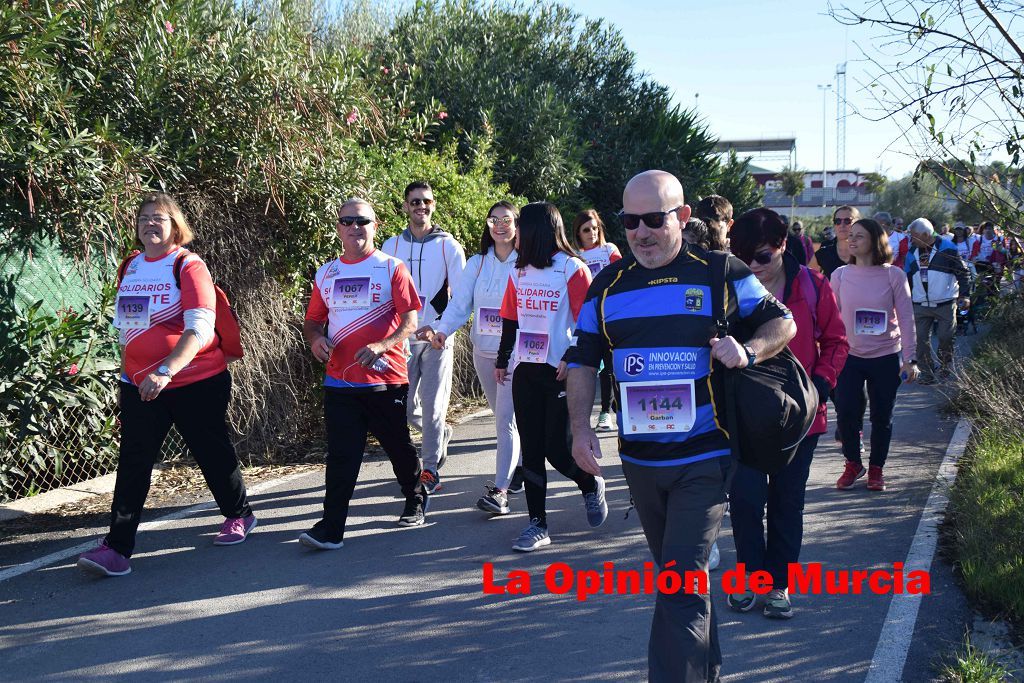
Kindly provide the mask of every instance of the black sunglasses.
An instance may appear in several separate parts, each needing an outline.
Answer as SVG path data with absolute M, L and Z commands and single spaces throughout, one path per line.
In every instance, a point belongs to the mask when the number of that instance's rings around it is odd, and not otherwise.
M 766 250 L 753 254 L 750 258 L 746 255 L 740 256 L 741 260 L 749 266 L 754 261 L 761 265 L 767 265 L 772 259 L 773 255 L 771 251 Z
M 344 226 L 351 226 L 356 224 L 362 227 L 374 222 L 374 219 L 363 216 L 343 216 L 338 219 L 339 223 Z
M 408 204 L 413 207 L 424 206 L 430 206 L 434 204 L 434 199 L 428 198 L 412 198 L 414 199 L 408 200 Z
M 838 225 L 841 224 L 845 224 L 849 225 L 853 223 L 852 218 L 834 218 L 834 224 Z
M 641 221 L 649 228 L 654 229 L 658 229 L 663 228 L 666 216 L 675 212 L 682 208 L 682 205 L 668 211 L 660 212 L 653 212 L 642 214 L 633 214 L 620 211 L 617 215 L 627 231 L 633 231 L 638 229 Z

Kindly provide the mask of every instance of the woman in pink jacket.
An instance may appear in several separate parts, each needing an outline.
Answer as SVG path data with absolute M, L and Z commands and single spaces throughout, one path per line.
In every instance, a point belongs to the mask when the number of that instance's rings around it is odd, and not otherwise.
M 820 435 L 826 431 L 827 398 L 846 360 L 849 349 L 846 333 L 832 289 L 822 274 L 799 264 L 794 256 L 786 253 L 787 226 L 776 212 L 763 208 L 747 212 L 735 221 L 730 233 L 731 251 L 749 266 L 763 286 L 790 309 L 798 332 L 788 345 L 811 377 L 818 391 L 820 400 L 815 421 L 790 464 L 776 474 L 768 475 L 740 463 L 733 479 L 730 495 L 730 511 L 738 562 L 745 563 L 747 572 L 766 569 L 773 577 L 773 589 L 766 598 L 763 615 L 773 618 L 789 618 L 793 614 L 788 592 L 788 564 L 798 562 L 802 542 L 805 490 L 813 454 Z M 756 605 L 756 594 L 748 592 L 729 596 L 729 606 L 738 611 L 748 611 Z M 767 505 L 767 538 L 763 521 Z

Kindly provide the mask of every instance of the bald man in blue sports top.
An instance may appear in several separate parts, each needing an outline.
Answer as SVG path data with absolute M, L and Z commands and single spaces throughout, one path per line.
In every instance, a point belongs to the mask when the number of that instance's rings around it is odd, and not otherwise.
M 739 259 L 729 256 L 726 277 L 729 330 L 737 330 L 744 343 L 733 337 L 713 338 L 712 279 L 707 251 L 686 243 L 681 232 L 691 212 L 678 179 L 664 171 L 648 171 L 631 178 L 624 191 L 621 217 L 633 255 L 608 266 L 595 278 L 587 294 L 569 352 L 568 400 L 573 438 L 573 456 L 580 468 L 600 477 L 600 445 L 590 421 L 597 368 L 603 358 L 611 358 L 618 410 L 619 450 L 624 472 L 652 554 L 659 566 L 679 572 L 707 570 L 708 555 L 722 522 L 733 463 L 723 412 L 723 372 L 714 370 L 712 359 L 729 369 L 747 367 L 779 353 L 796 332 L 789 310 L 775 299 Z M 710 594 L 686 594 L 658 594 L 649 644 L 649 680 L 653 682 L 717 681 L 722 660 Z

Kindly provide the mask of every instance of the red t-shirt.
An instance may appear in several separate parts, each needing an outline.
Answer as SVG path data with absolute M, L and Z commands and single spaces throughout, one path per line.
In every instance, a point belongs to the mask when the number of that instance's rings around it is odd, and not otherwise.
M 216 297 L 212 278 L 203 260 L 192 252 L 184 257 L 180 273 L 180 290 L 174 281 L 173 268 L 180 246 L 160 257 L 150 260 L 142 252 L 129 261 L 118 289 L 114 325 L 119 328 L 123 357 L 123 380 L 136 385 L 162 364 L 177 344 L 184 331 L 184 311 L 201 307 L 216 312 Z M 167 388 L 174 389 L 217 375 L 226 369 L 226 362 L 215 334 L 189 364 L 177 372 Z
M 327 338 L 334 344 L 326 369 L 325 386 L 339 389 L 380 390 L 388 386 L 408 384 L 406 341 L 389 348 L 372 367 L 365 368 L 355 360 L 355 354 L 360 348 L 388 337 L 400 327 L 402 315 L 410 311 L 420 311 L 421 305 L 413 281 L 404 263 L 399 259 L 376 250 L 354 262 L 339 258 L 320 267 L 317 272 L 305 319 L 327 324 Z

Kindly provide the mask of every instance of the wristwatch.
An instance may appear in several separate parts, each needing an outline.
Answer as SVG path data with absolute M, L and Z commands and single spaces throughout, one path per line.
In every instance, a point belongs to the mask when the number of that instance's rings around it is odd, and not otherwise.
M 170 378 L 173 378 L 173 374 L 168 365 L 162 365 L 158 367 L 158 368 L 155 374 L 163 376 Z
M 747 368 L 751 367 L 755 364 L 756 360 L 756 354 L 749 345 L 742 345 L 748 357 Z

